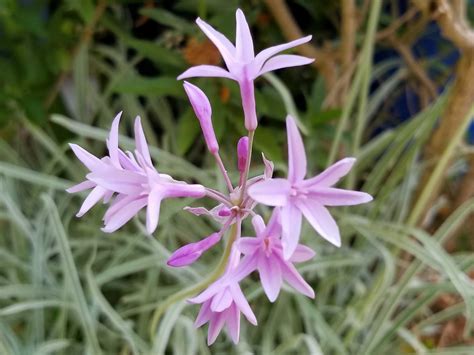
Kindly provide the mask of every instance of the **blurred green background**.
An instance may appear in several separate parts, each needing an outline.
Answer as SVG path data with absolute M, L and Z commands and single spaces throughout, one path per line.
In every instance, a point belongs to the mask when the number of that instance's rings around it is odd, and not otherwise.
M 474 354 L 473 216 L 474 204 L 474 130 L 471 126 L 474 99 L 474 59 L 473 2 L 460 0 L 321 1 L 317 0 L 180 0 L 176 1 L 124 0 L 0 0 L 0 354 L 380 354 Z M 297 49 L 300 54 L 317 57 L 313 66 L 284 69 L 256 81 L 257 110 L 260 118 L 251 173 L 256 176 L 262 170 L 261 151 L 275 163 L 277 176 L 285 174 L 286 150 L 285 116 L 289 112 L 300 119 L 311 172 L 319 171 L 341 156 L 357 156 L 356 170 L 341 185 L 371 193 L 376 199 L 367 205 L 334 211 L 341 229 L 344 245 L 338 250 L 321 239 L 305 224 L 302 238 L 318 255 L 298 268 L 317 293 L 313 301 L 286 288 L 274 305 L 268 302 L 255 276 L 241 285 L 260 323 L 256 328 L 242 321 L 241 342 L 236 346 L 223 334 L 211 348 L 206 347 L 206 327 L 197 330 L 192 326 L 198 309 L 183 302 L 168 308 L 155 334 L 149 335 L 153 312 L 168 296 L 202 279 L 214 266 L 222 250 L 217 246 L 192 267 L 175 270 L 165 265 L 171 250 L 214 232 L 213 223 L 180 210 L 193 201 L 165 201 L 155 236 L 147 236 L 140 216 L 112 236 L 100 232 L 105 206 L 97 206 L 79 221 L 75 216 L 83 196 L 70 196 L 63 190 L 83 179 L 85 172 L 66 144 L 74 141 L 100 157 L 105 153 L 105 141 L 113 116 L 123 109 L 122 140 L 124 148 L 132 148 L 131 129 L 134 117 L 140 114 L 158 171 L 219 189 L 225 186 L 205 147 L 198 123 L 176 77 L 190 66 L 201 64 L 224 65 L 218 52 L 193 22 L 199 16 L 233 39 L 236 8 L 242 8 L 251 26 L 256 51 L 311 33 L 313 42 Z M 227 79 L 193 79 L 208 94 L 213 107 L 213 120 L 225 165 L 235 167 L 237 139 L 245 133 L 237 85 Z

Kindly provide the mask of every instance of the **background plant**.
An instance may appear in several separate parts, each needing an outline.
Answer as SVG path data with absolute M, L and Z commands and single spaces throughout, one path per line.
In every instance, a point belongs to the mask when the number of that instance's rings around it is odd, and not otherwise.
M 0 215 L 0 353 L 98 353 L 217 353 L 221 352 L 358 354 L 414 352 L 440 354 L 472 353 L 473 285 L 468 276 L 473 267 L 472 240 L 472 151 L 465 138 L 474 98 L 469 80 L 473 61 L 470 25 L 472 7 L 468 1 L 347 1 L 324 3 L 309 1 L 229 1 L 224 8 L 219 1 L 138 2 L 74 1 L 2 1 L 0 2 L 1 120 L 0 163 L 1 186 Z M 164 265 L 169 252 L 201 235 L 209 235 L 215 227 L 184 213 L 176 214 L 188 201 L 165 202 L 156 239 L 146 238 L 141 218 L 111 238 L 98 231 L 100 212 L 79 223 L 73 217 L 81 201 L 63 192 L 84 175 L 65 144 L 72 140 L 101 154 L 111 117 L 122 108 L 126 114 L 121 142 L 133 146 L 128 137 L 135 114 L 141 115 L 154 158 L 164 170 L 184 180 L 224 185 L 198 138 L 199 126 L 175 77 L 191 64 L 220 62 L 213 49 L 195 30 L 192 22 L 197 14 L 232 37 L 234 10 L 242 6 L 256 34 L 256 49 L 295 38 L 300 31 L 314 35 L 315 40 L 301 51 L 317 58 L 313 68 L 286 70 L 257 81 L 257 104 L 263 117 L 255 138 L 256 150 L 267 152 L 282 176 L 285 158 L 284 116 L 287 110 L 301 120 L 311 171 L 321 170 L 340 155 L 355 155 L 360 159 L 347 187 L 357 187 L 376 196 L 370 206 L 337 214 L 345 241 L 339 251 L 313 237 L 309 226 L 304 226 L 302 240 L 319 252 L 315 260 L 299 269 L 316 290 L 315 302 L 287 292 L 270 308 L 256 281 L 244 285 L 258 311 L 259 329 L 242 328 L 241 342 L 236 348 L 223 338 L 208 350 L 203 332 L 192 327 L 195 311 L 178 302 L 164 315 L 154 340 L 148 334 L 152 313 L 168 295 L 202 278 L 212 266 L 219 251 L 204 257 L 193 269 L 171 270 Z M 228 144 L 221 143 L 222 158 L 231 165 L 243 120 L 236 86 L 223 80 L 197 82 L 209 95 L 215 113 L 214 124 L 220 143 L 224 133 L 231 137 Z M 263 168 L 256 163 L 252 167 L 255 176 Z M 426 49 L 426 37 L 435 44 Z M 451 66 L 460 58 L 456 72 Z

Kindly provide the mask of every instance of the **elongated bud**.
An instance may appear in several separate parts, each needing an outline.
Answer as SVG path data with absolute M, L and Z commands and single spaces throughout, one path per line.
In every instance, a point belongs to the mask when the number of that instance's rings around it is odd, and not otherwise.
M 247 162 L 249 145 L 249 141 L 247 136 L 244 136 L 239 139 L 237 146 L 238 165 L 238 169 L 241 174 L 245 171 Z
M 198 242 L 188 244 L 176 250 L 170 257 L 167 262 L 167 265 L 174 267 L 180 267 L 188 265 L 194 263 L 202 254 L 204 252 L 219 242 L 221 237 L 220 233 L 214 233 L 209 236 Z
M 194 111 L 200 123 L 204 138 L 209 151 L 214 154 L 214 153 L 218 152 L 219 148 L 218 144 L 213 127 L 212 122 L 212 109 L 209 101 L 207 97 L 203 91 L 196 86 L 188 82 L 184 81 L 183 85 Z

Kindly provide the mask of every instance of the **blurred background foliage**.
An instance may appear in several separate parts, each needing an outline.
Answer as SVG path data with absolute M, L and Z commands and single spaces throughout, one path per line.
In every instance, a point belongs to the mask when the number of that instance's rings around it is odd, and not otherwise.
M 126 0 L 0 0 L 0 354 L 92 353 L 121 354 L 165 353 L 348 354 L 412 353 L 429 354 L 472 354 L 474 313 L 473 254 L 474 165 L 471 122 L 474 99 L 474 59 L 473 2 L 460 0 L 317 1 L 313 0 L 180 0 L 176 1 Z M 212 348 L 205 346 L 205 331 L 192 328 L 197 309 L 182 303 L 171 306 L 161 321 L 156 334 L 148 335 L 153 311 L 171 294 L 202 278 L 218 258 L 220 250 L 212 250 L 195 267 L 173 271 L 164 263 L 171 250 L 209 234 L 216 228 L 212 223 L 179 211 L 191 201 L 165 202 L 155 238 L 145 235 L 141 217 L 112 236 L 101 233 L 101 205 L 79 221 L 73 217 L 81 201 L 63 192 L 85 174 L 66 144 L 75 141 L 98 155 L 104 154 L 106 133 L 116 112 L 124 110 L 122 129 L 124 148 L 131 147 L 130 130 L 134 115 L 141 115 L 158 170 L 182 179 L 219 187 L 224 186 L 206 151 L 197 122 L 176 76 L 193 64 L 223 64 L 215 47 L 202 35 L 193 21 L 199 16 L 233 39 L 236 7 L 243 9 L 251 26 L 256 50 L 291 40 L 301 33 L 313 35 L 312 44 L 298 48 L 301 54 L 317 57 L 314 65 L 281 71 L 258 80 L 256 92 L 260 125 L 256 134 L 253 174 L 261 172 L 260 151 L 276 163 L 276 174 L 285 174 L 286 142 L 284 119 L 288 111 L 299 118 L 312 171 L 317 171 L 341 156 L 357 156 L 356 171 L 343 184 L 374 194 L 374 203 L 337 212 L 343 235 L 343 247 L 336 250 L 305 228 L 303 240 L 318 252 L 317 258 L 299 268 L 318 295 L 314 301 L 286 290 L 274 305 L 267 301 L 255 279 L 243 283 L 259 322 L 257 329 L 243 323 L 240 344 L 234 348 L 224 334 Z M 237 85 L 225 79 L 196 79 L 212 102 L 214 124 L 227 167 L 235 166 L 235 148 L 238 138 L 245 133 Z

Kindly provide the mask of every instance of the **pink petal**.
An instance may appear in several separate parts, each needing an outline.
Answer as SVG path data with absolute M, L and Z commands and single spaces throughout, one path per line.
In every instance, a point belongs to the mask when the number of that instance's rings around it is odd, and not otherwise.
M 236 14 L 236 51 L 237 57 L 241 62 L 247 63 L 254 59 L 254 53 L 253 42 L 249 27 L 249 26 L 243 13 L 240 9 L 237 9 Z
M 228 332 L 234 344 L 237 344 L 239 340 L 240 330 L 240 312 L 236 305 L 233 303 L 230 308 L 227 312 L 227 326 Z
M 289 204 L 281 208 L 282 241 L 283 254 L 285 259 L 288 260 L 293 254 L 297 247 L 300 236 L 302 221 L 302 215 L 300 210 L 293 204 Z
M 283 277 L 288 284 L 301 293 L 311 298 L 315 297 L 314 291 L 311 287 L 302 277 L 297 271 L 295 267 L 291 264 L 282 260 L 281 259 L 281 264 L 280 262 Z
M 331 186 L 335 184 L 350 171 L 356 160 L 355 158 L 344 158 L 331 166 L 316 176 L 312 178 L 306 180 L 301 183 L 301 186 L 308 187 L 318 186 L 316 185 L 327 187 Z
M 279 238 L 281 234 L 281 225 L 280 218 L 281 220 L 280 212 L 281 212 L 279 208 L 275 208 L 270 219 L 266 228 L 266 236 L 274 238 Z
M 259 215 L 255 215 L 252 219 L 252 224 L 256 233 L 256 236 L 259 237 L 259 236 L 262 237 L 266 227 L 262 217 Z
M 249 255 L 254 254 L 256 250 L 260 247 L 261 242 L 262 241 L 257 238 L 253 237 L 241 237 L 237 242 L 237 248 L 245 255 Z
M 220 312 L 222 313 L 213 313 L 210 320 L 209 325 L 207 342 L 208 346 L 212 345 L 221 331 L 225 323 L 226 318 L 224 312 Z
M 203 304 L 202 305 L 194 324 L 196 328 L 200 327 L 204 324 L 209 321 L 212 316 L 212 312 L 210 309 L 210 301 L 208 301 Z
M 129 203 L 123 208 L 119 210 L 113 215 L 110 218 L 102 230 L 106 233 L 111 233 L 122 227 L 125 224 L 139 212 L 142 208 L 146 206 L 147 202 L 147 197 L 143 198 L 139 198 Z
M 251 198 L 258 202 L 266 205 L 275 206 L 282 206 L 286 204 L 290 193 L 290 184 L 288 180 L 279 178 L 257 182 L 248 189 L 248 193 Z
M 234 58 L 236 49 L 228 39 L 221 33 L 217 31 L 211 26 L 199 18 L 196 21 L 197 24 L 205 34 L 214 44 L 217 48 L 221 54 L 229 70 L 231 69 L 235 62 Z
M 147 142 L 145 136 L 142 125 L 141 124 L 141 120 L 140 116 L 137 116 L 135 120 L 134 130 L 135 134 L 135 143 L 137 151 L 139 152 L 145 161 L 148 166 L 148 167 L 153 168 L 153 166 L 150 155 Z
M 103 164 L 100 159 L 99 159 L 81 147 L 75 144 L 70 143 L 69 145 L 78 159 L 91 171 L 98 169 L 100 169 L 103 165 Z
M 343 206 L 356 205 L 365 203 L 369 202 L 373 200 L 372 196 L 364 192 L 355 191 L 335 188 L 316 187 L 310 190 L 311 199 L 313 198 L 323 205 L 330 206 Z
M 262 158 L 265 166 L 264 171 L 264 177 L 265 179 L 269 179 L 272 178 L 274 169 L 274 163 L 266 158 L 264 154 L 262 152 Z
M 110 158 L 114 166 L 119 167 L 120 165 L 119 161 L 118 148 L 118 144 L 119 126 L 120 120 L 122 113 L 122 111 L 117 114 L 112 123 L 111 128 L 108 139 L 107 140 L 107 145 L 109 153 Z
M 257 325 L 257 321 L 255 316 L 247 301 L 238 284 L 235 284 L 231 285 L 231 290 L 234 301 L 237 306 L 251 324 L 256 325 Z
M 298 263 L 307 261 L 311 259 L 315 256 L 315 252 L 310 248 L 301 244 L 300 244 L 296 247 L 295 251 L 289 259 L 289 261 Z
M 95 187 L 96 185 L 96 184 L 90 181 L 86 180 L 67 189 L 65 190 L 69 193 L 75 193 L 90 189 Z
M 248 276 L 251 273 L 257 269 L 257 267 L 258 253 L 253 253 L 243 257 L 237 267 L 237 268 L 232 271 L 232 277 L 233 281 L 237 283 Z M 257 239 L 255 238 L 249 238 L 252 239 Z
M 92 190 L 84 201 L 79 211 L 76 215 L 77 217 L 81 217 L 103 198 L 107 190 L 100 186 L 96 186 L 96 187 L 92 189 Z
M 99 171 L 87 174 L 86 177 L 98 185 L 115 192 L 131 195 L 139 194 L 144 190 L 142 185 L 147 183 L 147 178 L 144 176 L 134 172 L 116 169 L 111 167 L 107 167 Z
M 128 195 L 118 194 L 107 210 L 103 218 L 104 223 L 107 224 L 111 217 L 121 209 L 131 202 L 137 199 L 137 196 L 132 196 Z
M 221 237 L 220 233 L 214 233 L 209 236 L 205 238 L 198 242 L 188 244 L 176 250 L 170 257 L 167 262 L 168 265 L 174 267 L 179 267 L 188 265 L 194 262 L 206 251 L 212 247 L 220 241 Z
M 275 262 L 275 259 L 271 257 L 267 257 L 264 253 L 261 253 L 259 260 L 258 269 L 262 286 L 270 302 L 274 302 L 278 296 L 282 285 L 282 277 L 280 268 L 279 263 Z
M 148 233 L 151 234 L 156 230 L 158 224 L 160 211 L 161 202 L 164 196 L 163 189 L 159 187 L 154 187 L 150 192 L 148 196 L 147 210 L 146 217 L 146 228 Z
M 177 77 L 178 81 L 179 80 L 195 77 L 221 77 L 236 80 L 236 78 L 228 71 L 222 68 L 216 66 L 208 65 L 198 65 L 188 69 Z
M 308 221 L 313 227 L 322 237 L 338 247 L 341 247 L 341 242 L 339 229 L 335 221 L 326 208 L 318 202 L 308 199 L 298 201 L 298 206 L 305 217 Z
M 257 54 L 253 65 L 254 67 L 255 73 L 257 73 L 261 70 L 262 66 L 269 58 L 278 53 L 285 50 L 292 48 L 310 41 L 313 36 L 308 36 L 283 44 L 271 47 L 264 50 Z
M 230 291 L 227 287 L 213 296 L 211 304 L 211 310 L 214 312 L 222 312 L 228 308 L 229 308 L 233 301 L 233 299 Z
M 295 122 L 294 118 L 288 115 L 286 119 L 286 123 L 288 144 L 288 179 L 291 183 L 295 183 L 303 180 L 306 174 L 307 164 L 306 159 L 306 155 L 302 139 Z
M 195 297 L 191 298 L 190 297 L 187 301 L 195 304 L 202 303 L 212 298 L 217 292 L 224 287 L 225 287 L 225 280 L 222 278 L 220 278 Z
M 299 66 L 306 65 L 312 63 L 314 59 L 301 56 L 297 55 L 279 55 L 269 59 L 262 67 L 258 75 L 261 75 L 268 72 L 284 68 Z

